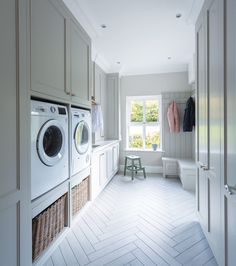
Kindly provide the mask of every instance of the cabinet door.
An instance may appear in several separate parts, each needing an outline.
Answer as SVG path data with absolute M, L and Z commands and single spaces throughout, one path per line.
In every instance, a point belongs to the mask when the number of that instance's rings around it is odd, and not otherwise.
M 90 90 L 91 86 L 91 46 L 89 37 L 84 33 L 80 27 L 77 22 L 71 19 L 70 28 L 70 84 L 72 99 L 76 103 L 88 106 L 91 104 L 90 100 L 91 94 Z
M 107 101 L 106 120 L 108 125 L 109 125 L 106 130 L 107 136 L 105 136 L 109 139 L 120 139 L 120 97 L 119 78 L 119 74 L 108 74 L 107 77 L 107 89 L 106 87 L 107 93 Z
M 99 192 L 100 184 L 100 180 L 99 159 L 99 155 L 97 153 L 93 153 L 92 155 L 91 164 L 91 171 L 90 192 L 91 192 L 90 196 L 92 200 L 95 199 Z
M 60 2 L 56 0 L 46 0 L 42 1 L 34 0 L 30 0 L 30 8 L 31 6 L 30 15 L 31 31 L 30 35 L 31 39 L 31 52 L 30 56 L 31 64 L 31 90 L 57 97 L 69 99 L 69 95 L 66 72 L 67 72 L 66 64 L 67 56 L 67 37 L 66 37 L 68 29 L 68 17 L 66 11 Z
M 113 152 L 112 148 L 109 148 L 106 152 L 106 161 L 107 175 L 107 179 L 110 179 L 112 177 L 113 171 L 113 165 L 112 154 L 113 156 L 112 152 Z
M 94 65 L 94 91 L 93 95 L 95 98 L 96 103 L 97 103 L 101 104 L 101 100 L 102 86 L 102 73 L 99 67 L 95 64 Z
M 220 195 L 221 183 L 221 178 L 224 174 L 222 153 L 223 155 L 223 146 L 222 144 L 224 140 L 223 134 L 224 104 L 223 98 L 224 92 L 224 78 L 221 70 L 224 63 L 223 60 L 223 27 L 221 17 L 223 17 L 223 10 L 220 5 L 221 0 L 208 0 L 206 6 L 207 28 L 207 45 L 208 49 L 207 60 L 207 82 L 209 97 L 209 159 L 208 161 L 209 165 L 206 173 L 208 181 L 207 180 L 209 222 L 208 231 L 208 238 L 211 243 L 211 247 L 219 264 L 223 264 L 222 256 L 221 252 L 223 248 L 223 237 L 221 225 L 221 199 Z
M 112 149 L 112 155 L 113 165 L 112 170 L 113 168 L 113 174 L 114 174 L 118 171 L 119 165 L 119 145 L 115 145 Z
M 104 151 L 103 153 L 99 154 L 99 185 L 101 186 L 105 184 L 103 183 L 105 183 L 107 179 L 107 175 L 106 160 L 106 155 Z
M 2 0 L 0 3 L 0 30 L 1 34 L 0 65 L 0 78 L 1 82 L 0 97 L 0 119 L 1 123 L 0 130 L 0 209 L 0 265 L 31 265 L 31 226 L 30 203 L 30 180 L 29 178 L 30 160 L 29 156 L 30 150 L 30 112 L 26 76 L 26 20 L 27 0 Z
M 206 20 L 205 13 L 202 11 L 197 22 L 196 27 L 196 42 L 197 64 L 196 68 L 197 80 L 196 86 L 197 88 L 197 161 L 199 165 L 199 168 L 197 172 L 197 201 L 198 211 L 201 218 L 202 225 L 203 225 L 206 231 L 208 231 L 208 204 L 207 200 L 208 196 L 208 191 L 207 187 L 208 183 L 204 170 L 208 167 L 208 96 L 206 84 Z
M 235 250 L 236 244 L 236 232 L 235 228 L 236 222 L 236 157 L 236 117 L 235 113 L 236 93 L 236 23 L 236 0 L 226 0 L 226 11 L 225 15 L 226 23 L 226 69 L 227 69 L 226 76 L 226 86 L 227 96 L 226 109 L 227 109 L 225 117 L 227 129 L 226 133 L 227 139 L 227 148 L 226 161 L 227 171 L 225 179 L 225 189 L 222 187 L 224 198 L 224 206 L 225 204 L 224 216 L 226 232 L 225 238 L 226 242 L 226 256 L 225 265 L 231 266 L 235 265 L 236 261 L 236 254 Z

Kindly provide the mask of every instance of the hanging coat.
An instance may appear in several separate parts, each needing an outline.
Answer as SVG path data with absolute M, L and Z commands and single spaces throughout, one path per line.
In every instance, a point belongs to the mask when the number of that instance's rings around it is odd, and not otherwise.
M 190 97 L 187 101 L 184 115 L 183 126 L 183 131 L 186 132 L 191 132 L 193 130 L 193 126 L 195 126 L 195 105 L 194 101 L 192 97 Z
M 168 108 L 167 113 L 167 118 L 170 130 L 171 133 L 178 132 L 180 131 L 179 114 L 176 102 L 174 101 L 173 101 Z

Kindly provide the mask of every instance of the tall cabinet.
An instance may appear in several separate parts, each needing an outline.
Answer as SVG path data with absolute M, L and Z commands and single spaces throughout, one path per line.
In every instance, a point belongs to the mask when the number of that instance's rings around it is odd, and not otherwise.
M 120 126 L 120 80 L 119 73 L 118 73 L 107 74 L 107 118 L 106 116 L 107 125 L 106 134 L 108 139 L 121 139 Z
M 201 224 L 213 252 L 219 265 L 235 265 L 236 257 L 235 253 L 236 239 L 235 227 L 236 221 L 236 178 L 235 174 L 236 166 L 236 143 L 235 139 L 236 131 L 236 121 L 234 113 L 236 98 L 236 82 L 235 78 L 236 72 L 236 35 L 235 24 L 236 2 L 233 0 L 206 0 L 196 25 L 196 32 L 197 66 L 196 70 L 197 82 L 197 158 L 198 165 L 197 184 L 197 207 Z
M 0 119 L 1 123 L 0 130 L 0 209 L 0 265 L 31 265 L 31 221 L 29 218 L 31 214 L 30 205 L 30 178 L 29 174 L 30 164 L 29 156 L 30 152 L 30 133 L 29 114 L 28 110 L 29 104 L 27 76 L 26 69 L 26 20 L 27 0 L 2 0 L 0 3 L 0 30 L 1 34 L 0 65 Z
M 225 95 L 225 121 L 226 125 L 225 132 L 226 141 L 225 150 L 226 155 L 225 162 L 226 167 L 225 176 L 223 183 L 224 187 L 223 194 L 224 217 L 225 237 L 225 246 L 226 250 L 225 255 L 225 265 L 235 265 L 236 261 L 236 254 L 235 250 L 236 246 L 236 232 L 235 228 L 236 222 L 236 136 L 236 118 L 235 114 L 236 100 L 236 26 L 236 0 L 225 0 L 225 37 L 226 35 L 225 44 L 225 63 L 226 61 L 225 70 L 226 70 L 225 85 L 226 90 Z

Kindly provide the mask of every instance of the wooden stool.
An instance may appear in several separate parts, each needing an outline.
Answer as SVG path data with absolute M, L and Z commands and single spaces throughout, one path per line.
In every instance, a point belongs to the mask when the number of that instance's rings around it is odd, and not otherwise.
M 126 174 L 126 170 L 127 170 L 131 171 L 132 175 L 132 181 L 134 178 L 134 171 L 137 174 L 138 171 L 143 171 L 144 178 L 146 178 L 145 166 L 144 168 L 141 164 L 141 160 L 139 156 L 133 155 L 128 155 L 130 156 L 125 156 L 125 160 L 124 173 L 124 177 Z M 129 160 L 131 161 L 129 165 L 129 163 L 128 159 Z

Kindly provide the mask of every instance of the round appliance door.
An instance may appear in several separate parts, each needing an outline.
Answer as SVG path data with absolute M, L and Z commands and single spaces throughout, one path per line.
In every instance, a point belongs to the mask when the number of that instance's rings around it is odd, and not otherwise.
M 87 152 L 89 148 L 89 138 L 90 140 L 89 134 L 90 136 L 89 128 L 88 124 L 84 121 L 82 120 L 76 125 L 74 133 L 74 141 L 76 149 L 79 154 L 83 154 Z
M 49 166 L 53 166 L 59 162 L 62 158 L 65 152 L 65 133 L 63 128 L 61 124 L 56 120 L 48 120 L 42 127 L 38 135 L 37 142 L 37 149 L 40 160 L 46 165 Z

